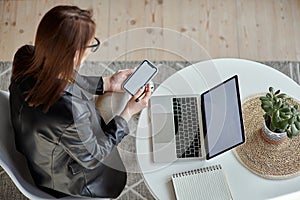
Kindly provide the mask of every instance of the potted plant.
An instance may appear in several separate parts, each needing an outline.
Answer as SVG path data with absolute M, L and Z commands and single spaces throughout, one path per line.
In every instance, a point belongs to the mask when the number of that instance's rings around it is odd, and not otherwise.
M 292 102 L 292 98 L 288 97 L 285 93 L 280 93 L 280 90 L 274 91 L 273 87 L 270 87 L 268 93 L 264 96 L 260 97 L 261 106 L 265 113 L 263 114 L 264 120 L 264 126 L 262 129 L 262 135 L 265 140 L 272 143 L 277 144 L 283 142 L 287 137 L 292 138 L 299 134 L 300 126 L 300 113 L 298 110 L 298 105 L 294 105 Z

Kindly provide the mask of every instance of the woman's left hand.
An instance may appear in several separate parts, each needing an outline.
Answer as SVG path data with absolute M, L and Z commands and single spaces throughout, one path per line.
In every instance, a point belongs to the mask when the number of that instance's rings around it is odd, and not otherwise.
M 136 94 L 130 98 L 126 105 L 124 109 L 121 113 L 120 116 L 122 117 L 128 122 L 134 114 L 136 114 L 148 106 L 148 103 L 151 96 L 151 91 L 150 84 L 146 84 L 148 85 L 144 88 L 140 88 Z M 139 98 L 139 102 L 135 100 Z
M 132 74 L 135 70 L 136 69 L 126 69 L 128 70 L 123 70 L 116 73 L 111 76 L 107 77 L 103 77 L 104 85 L 104 92 L 122 92 L 124 91 L 122 87 L 123 82 L 128 78 L 128 76 Z

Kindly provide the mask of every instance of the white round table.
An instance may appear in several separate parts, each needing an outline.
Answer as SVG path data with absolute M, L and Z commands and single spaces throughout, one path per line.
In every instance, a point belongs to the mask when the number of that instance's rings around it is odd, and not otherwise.
M 208 161 L 196 161 L 165 163 L 154 163 L 153 160 L 151 134 L 151 126 L 149 116 L 148 109 L 144 109 L 141 113 L 137 129 L 137 137 L 136 141 L 137 157 L 141 172 L 149 189 L 157 199 L 165 200 L 170 199 L 175 199 L 175 196 L 171 180 L 171 174 L 217 164 L 221 164 L 225 172 L 234 199 L 250 200 L 271 199 L 300 199 L 300 176 L 294 178 L 283 180 L 270 180 L 262 178 L 254 174 L 247 169 L 237 160 L 231 150 Z M 286 75 L 270 67 L 253 61 L 238 59 L 215 59 L 197 63 L 185 68 L 171 76 L 160 85 L 156 90 L 153 95 L 173 94 L 182 94 L 201 93 L 236 74 L 238 75 L 242 101 L 254 95 L 266 92 L 270 86 L 280 90 L 296 99 L 300 100 L 300 86 Z

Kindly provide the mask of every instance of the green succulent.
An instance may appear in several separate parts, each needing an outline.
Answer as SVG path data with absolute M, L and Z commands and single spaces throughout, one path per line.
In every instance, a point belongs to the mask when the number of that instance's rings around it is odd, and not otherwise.
M 264 117 L 266 124 L 271 131 L 276 132 L 286 132 L 288 137 L 291 138 L 299 134 L 300 126 L 300 113 L 298 110 L 298 105 L 294 105 L 290 103 L 292 99 L 285 94 L 280 92 L 280 90 L 274 91 L 273 87 L 269 87 L 269 92 L 264 96 L 260 97 L 261 105 L 262 108 L 265 112 Z

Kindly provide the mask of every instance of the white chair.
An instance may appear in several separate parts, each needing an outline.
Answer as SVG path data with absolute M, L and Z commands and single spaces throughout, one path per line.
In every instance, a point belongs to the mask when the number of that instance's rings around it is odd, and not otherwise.
M 0 91 L 0 151 L 0 165 L 5 171 L 20 191 L 22 193 L 28 198 L 32 200 L 41 199 L 55 199 L 55 198 L 36 187 L 32 179 L 26 162 L 25 157 L 16 150 L 14 134 L 13 129 L 11 125 L 10 118 L 9 93 L 4 91 Z M 65 199 L 77 199 L 79 198 L 67 197 Z
M 9 97 L 9 93 L 4 91 L 0 91 L 0 116 L 1 114 L 0 123 L 0 164 L 1 166 L 9 176 L 14 183 L 17 187 L 27 198 L 32 199 L 53 199 L 52 196 L 42 191 L 35 186 L 30 174 L 25 158 L 17 151 L 16 151 L 14 135 L 10 120 Z

